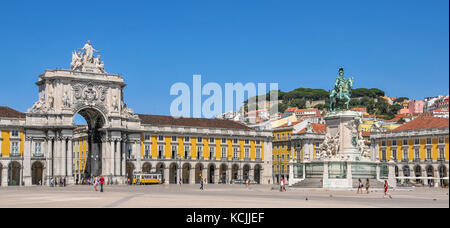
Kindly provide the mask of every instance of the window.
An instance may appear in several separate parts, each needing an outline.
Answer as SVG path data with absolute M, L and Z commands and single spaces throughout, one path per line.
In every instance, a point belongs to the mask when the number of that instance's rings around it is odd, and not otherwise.
M 244 156 L 245 154 L 245 159 L 249 159 L 250 157 L 250 155 L 249 148 L 245 148 L 245 152 Z
M 176 159 L 177 157 L 177 146 L 172 146 L 172 154 L 171 155 L 172 159 Z
M 158 158 L 161 159 L 163 158 L 164 148 L 164 146 L 158 146 Z
M 189 142 L 190 141 L 190 137 L 188 136 L 187 136 L 184 138 L 185 142 Z
M 439 148 L 439 160 L 444 160 L 445 159 L 444 148 Z
M 403 145 L 408 145 L 408 140 L 406 139 L 403 140 Z
M 403 159 L 404 161 L 408 161 L 409 160 L 408 157 L 408 149 L 403 149 Z
M 443 144 L 444 142 L 444 137 L 439 137 L 438 141 L 439 139 L 438 143 L 440 144 Z
M 397 140 L 392 140 L 392 146 L 397 146 Z
M 386 146 L 386 141 L 383 140 L 381 144 L 383 144 L 380 146 Z
M 177 137 L 176 136 L 172 136 L 172 142 L 176 142 L 177 141 Z
M 209 141 L 210 143 L 214 143 L 214 138 L 210 138 Z
M 149 141 L 150 139 L 150 135 L 146 134 L 144 137 L 144 140 Z
M 277 161 L 281 160 L 279 159 L 279 155 L 276 156 L 276 161 Z
M 11 155 L 15 155 L 15 156 L 19 155 L 19 147 L 18 142 L 12 142 L 11 145 Z
M 290 159 L 290 155 L 288 154 L 286 156 L 288 162 Z
M 414 140 L 414 145 L 419 145 L 420 143 L 420 138 L 419 140 L 418 138 Z
M 238 144 L 238 139 L 233 139 L 233 143 L 236 144 Z
M 185 146 L 185 152 L 184 156 L 186 159 L 190 157 L 190 146 Z
M 226 143 L 226 138 L 222 138 L 222 143 Z
M 11 136 L 14 137 L 18 137 L 19 135 L 19 131 L 17 130 L 12 130 L 11 132 Z
M 41 142 L 36 142 L 35 145 L 35 153 L 36 155 L 40 155 L 41 153 Z
M 392 156 L 394 160 L 397 160 L 397 150 L 396 149 L 392 149 Z
M 432 155 L 431 152 L 431 148 L 427 148 L 427 152 L 426 157 L 427 160 L 431 160 L 432 157 L 430 156 Z
M 284 155 L 285 154 L 281 155 L 281 160 L 284 161 Z
M 415 160 L 420 160 L 420 153 L 419 149 L 415 149 Z
M 431 138 L 427 138 L 426 140 L 426 144 L 430 145 L 431 143 L 432 145 L 432 141 Z
M 149 145 L 145 145 L 145 149 L 144 156 L 145 158 L 149 158 L 150 156 L 150 146 Z
M 215 157 L 215 147 L 210 147 L 210 149 L 209 156 L 212 161 Z
M 158 140 L 160 141 L 164 141 L 164 137 L 162 136 L 158 136 Z
M 261 159 L 261 151 L 258 147 L 256 150 L 256 159 Z
M 201 143 L 202 141 L 202 137 L 198 137 L 197 140 L 198 143 Z
M 249 144 L 249 140 L 247 138 L 245 141 L 245 144 Z
M 222 152 L 222 158 L 227 158 L 227 152 L 225 147 L 223 147 L 221 148 Z
M 234 147 L 233 150 L 233 158 L 236 159 L 238 158 L 239 154 L 238 148 L 236 147 Z
M 256 140 L 256 145 L 260 145 L 260 140 Z
M 197 149 L 197 159 L 202 159 L 203 157 L 203 147 L 202 146 L 198 146 Z

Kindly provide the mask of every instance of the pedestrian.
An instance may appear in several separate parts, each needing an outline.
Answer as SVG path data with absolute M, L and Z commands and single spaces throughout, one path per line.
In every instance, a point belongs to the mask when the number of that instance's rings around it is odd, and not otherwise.
M 388 184 L 387 180 L 385 180 L 384 187 L 384 197 L 390 197 L 388 198 L 392 199 L 392 197 L 388 192 Z
M 183 179 L 179 178 L 179 183 L 180 187 L 182 184 L 182 180 Z
M 202 178 L 200 181 L 200 190 L 203 190 L 204 188 L 203 183 L 204 185 L 203 180 Z
M 51 188 L 52 187 L 54 187 L 54 181 L 53 176 L 50 181 Z
M 63 178 L 62 177 L 61 182 L 62 187 L 65 187 L 65 178 Z
M 366 193 L 369 194 L 370 183 L 368 178 L 367 177 L 365 185 L 366 189 Z
M 362 191 L 363 185 L 361 179 L 358 179 L 358 183 L 357 194 L 361 193 L 362 195 Z
M 104 178 L 101 174 L 100 177 L 100 184 L 101 188 L 100 192 L 103 192 Z
M 284 178 L 282 178 L 280 182 L 280 192 L 284 191 Z
M 98 183 L 97 178 L 98 177 L 93 178 L 93 183 L 95 191 L 97 191 L 97 187 Z
M 76 185 L 78 185 L 79 180 L 77 176 L 76 181 Z

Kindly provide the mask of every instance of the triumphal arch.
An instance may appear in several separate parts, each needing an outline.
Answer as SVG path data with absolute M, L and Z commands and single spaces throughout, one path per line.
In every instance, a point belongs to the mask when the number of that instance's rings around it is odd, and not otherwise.
M 193 118 L 180 118 L 168 116 L 137 114 L 126 105 L 124 97 L 124 80 L 121 75 L 107 73 L 98 51 L 88 41 L 83 47 L 72 52 L 71 69 L 47 70 L 40 75 L 36 84 L 39 90 L 38 100 L 25 112 L 24 125 L 14 127 L 23 129 L 24 141 L 24 154 L 16 157 L 5 151 L 5 157 L 4 168 L 15 164 L 13 172 L 8 172 L 11 180 L 24 185 L 50 184 L 52 179 L 71 184 L 93 176 L 103 175 L 108 183 L 124 184 L 135 173 L 160 173 L 164 184 L 182 182 L 188 184 L 198 183 L 202 180 L 215 184 L 243 183 L 244 180 L 251 180 L 255 183 L 268 184 L 271 177 L 272 133 L 256 130 L 230 120 Z M 83 116 L 87 123 L 87 130 L 82 132 L 84 152 L 80 150 L 80 128 L 86 129 L 86 125 L 81 127 L 74 124 L 74 117 L 78 114 Z M 5 138 L 3 144 L 7 144 L 9 138 Z
M 67 177 L 67 183 L 73 183 L 73 155 L 74 115 L 79 114 L 85 118 L 88 126 L 88 152 L 86 156 L 86 163 L 85 176 L 100 175 L 110 176 L 114 182 L 121 182 L 125 174 L 125 159 L 124 154 L 126 142 L 140 139 L 140 134 L 136 132 L 139 126 L 139 118 L 124 102 L 123 90 L 126 85 L 121 75 L 107 73 L 104 68 L 104 64 L 100 59 L 100 55 L 95 56 L 96 51 L 88 41 L 83 48 L 73 52 L 70 70 L 59 69 L 46 71 L 40 75 L 37 84 L 39 91 L 39 98 L 30 109 L 26 112 L 24 164 L 30 164 L 32 159 L 39 160 L 39 156 L 32 156 L 36 150 L 35 145 L 40 145 L 39 151 L 44 150 L 47 157 L 42 159 L 44 176 L 49 177 Z M 26 176 L 30 173 L 30 166 L 24 165 L 23 179 L 25 185 L 31 185 L 31 176 Z M 33 142 L 41 142 L 37 144 Z

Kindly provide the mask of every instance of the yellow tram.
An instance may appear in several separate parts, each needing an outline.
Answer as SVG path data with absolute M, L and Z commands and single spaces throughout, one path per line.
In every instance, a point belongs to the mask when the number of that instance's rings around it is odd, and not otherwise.
M 162 182 L 162 175 L 159 173 L 150 173 L 146 174 L 142 173 L 135 173 L 137 174 L 133 174 L 133 176 L 132 183 L 135 184 L 145 185 L 146 184 L 161 184 Z

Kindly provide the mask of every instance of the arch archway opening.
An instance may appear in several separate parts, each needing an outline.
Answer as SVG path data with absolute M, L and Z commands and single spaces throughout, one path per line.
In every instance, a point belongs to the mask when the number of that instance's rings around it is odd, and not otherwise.
M 43 164 L 41 162 L 37 161 L 35 162 L 34 162 L 31 168 L 32 174 L 32 185 L 42 185 L 43 171 Z
M 9 186 L 13 186 L 20 185 L 20 176 L 21 166 L 18 162 L 14 161 L 13 161 L 9 164 L 8 169 L 8 184 Z
M 106 119 L 103 113 L 93 107 L 87 107 L 79 109 L 74 115 L 73 122 L 75 127 L 74 134 L 74 146 L 75 160 L 75 164 L 81 164 L 75 168 L 74 173 L 77 179 L 89 178 L 93 176 L 97 176 L 102 174 L 102 139 L 105 135 L 105 131 L 102 130 L 106 123 Z M 108 175 L 107 173 L 102 175 Z

